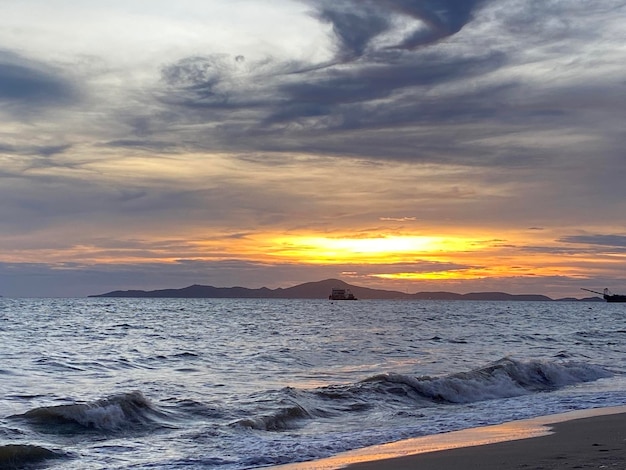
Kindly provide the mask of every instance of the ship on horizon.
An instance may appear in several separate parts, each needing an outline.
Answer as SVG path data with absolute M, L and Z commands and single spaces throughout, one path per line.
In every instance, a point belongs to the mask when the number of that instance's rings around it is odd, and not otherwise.
M 330 295 L 329 296 L 329 300 L 359 300 L 351 293 L 350 289 L 337 288 L 333 288 Z
M 608 288 L 605 288 L 603 292 L 594 291 L 589 289 L 581 288 L 583 290 L 597 294 L 602 295 L 604 299 L 608 302 L 613 303 L 626 303 L 626 295 L 617 294 L 613 294 Z

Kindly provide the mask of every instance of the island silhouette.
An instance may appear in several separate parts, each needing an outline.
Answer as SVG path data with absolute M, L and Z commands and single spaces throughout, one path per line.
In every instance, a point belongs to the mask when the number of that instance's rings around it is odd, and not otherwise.
M 217 287 L 206 285 L 193 285 L 179 289 L 139 290 L 118 290 L 96 295 L 90 295 L 89 297 L 148 298 L 248 298 L 271 299 L 326 299 L 333 288 L 348 289 L 358 298 L 364 300 L 431 300 L 520 301 L 605 301 L 598 297 L 590 297 L 579 299 L 571 297 L 559 299 L 553 299 L 545 295 L 533 294 L 510 294 L 502 292 L 481 292 L 462 294 L 442 291 L 410 293 L 397 291 L 367 288 L 349 284 L 339 279 L 327 279 L 319 281 L 303 283 L 292 287 L 272 289 L 265 287 L 256 289 L 241 287 Z

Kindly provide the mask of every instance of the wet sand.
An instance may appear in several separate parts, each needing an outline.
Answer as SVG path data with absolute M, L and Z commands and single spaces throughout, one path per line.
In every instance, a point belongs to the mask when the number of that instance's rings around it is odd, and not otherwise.
M 534 469 L 550 470 L 563 469 L 626 469 L 626 414 L 617 414 L 575 420 L 559 423 L 551 426 L 553 433 L 549 435 L 485 445 L 425 453 L 393 459 L 365 462 L 349 466 L 349 470 L 371 470 L 378 469 L 401 470 L 417 469 L 422 470 L 460 470 L 479 469 L 483 470 Z
M 282 470 L 333 470 L 344 468 L 351 470 L 479 470 L 496 470 L 617 469 L 626 470 L 626 407 L 617 407 L 580 411 L 455 432 L 409 440 L 347 453 L 319 461 L 276 467 Z

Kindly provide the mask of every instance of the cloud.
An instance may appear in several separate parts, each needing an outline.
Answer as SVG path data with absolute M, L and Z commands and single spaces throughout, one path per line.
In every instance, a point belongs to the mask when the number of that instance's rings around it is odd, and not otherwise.
M 172 262 L 145 262 L 141 264 L 126 264 L 118 263 L 96 264 L 73 262 L 43 263 L 12 263 L 0 262 L 0 295 L 20 297 L 36 296 L 83 296 L 102 293 L 119 289 L 141 289 L 176 288 L 196 284 L 201 284 L 228 287 L 239 285 L 250 287 L 288 287 L 312 280 L 342 277 L 342 273 L 350 272 L 352 278 L 372 281 L 371 275 L 393 272 L 429 272 L 433 270 L 460 269 L 464 266 L 448 263 L 419 262 L 408 264 L 391 264 L 387 268 L 354 264 L 327 266 L 303 265 L 288 263 L 277 263 L 269 264 L 241 259 L 212 260 L 180 259 Z M 145 244 L 137 239 L 135 243 L 118 247 L 131 250 Z M 171 242 L 167 242 L 165 246 L 155 245 L 154 249 L 171 247 Z
M 314 14 L 319 20 L 332 24 L 337 43 L 339 60 L 344 61 L 352 60 L 363 55 L 372 39 L 391 28 L 391 20 L 375 2 L 365 1 L 357 3 L 353 1 L 335 2 L 327 1 L 325 2 L 312 2 L 317 10 Z
M 623 150 L 623 111 L 626 105 L 623 37 L 624 0 L 568 2 L 560 0 L 315 0 L 186 2 L 183 9 L 159 0 L 148 13 L 124 1 L 93 9 L 86 3 L 69 13 L 53 0 L 38 2 L 47 14 L 28 20 L 26 2 L 13 2 L 0 21 L 0 113 L 3 123 L 0 135 L 0 229 L 5 258 L 37 260 L 55 250 L 74 260 L 72 248 L 84 246 L 79 255 L 120 253 L 104 239 L 184 239 L 197 240 L 208 234 L 248 234 L 315 231 L 332 236 L 348 232 L 409 231 L 417 224 L 424 233 L 493 230 L 500 234 L 512 227 L 534 240 L 523 243 L 506 232 L 501 249 L 560 258 L 624 249 L 621 235 L 588 235 L 620 233 L 614 215 L 626 212 L 626 169 Z M 272 275 L 285 281 L 337 274 L 331 267 L 312 272 L 286 267 Z M 159 249 L 128 242 L 133 256 L 159 256 Z M 173 245 L 166 254 L 191 258 L 189 247 Z M 110 41 L 104 41 L 113 25 L 123 30 Z M 366 270 L 344 265 L 345 271 L 367 276 Z
M 473 11 L 484 1 L 480 0 L 428 0 L 424 1 L 416 0 L 383 0 L 391 7 L 421 22 L 425 27 L 417 30 L 404 39 L 397 47 L 412 49 L 429 44 L 459 32 L 471 18 Z
M 18 155 L 28 156 L 51 157 L 63 154 L 72 148 L 72 145 L 68 144 L 34 145 L 20 145 L 20 146 L 8 144 L 0 144 L 0 153 Z
M 602 97 L 623 96 L 623 81 L 614 73 L 622 53 L 612 37 L 619 22 L 619 2 L 572 4 L 557 1 L 533 2 L 470 0 L 306 0 L 311 19 L 317 19 L 320 32 L 327 27 L 334 46 L 334 57 L 325 54 L 293 55 L 262 53 L 249 47 L 235 53 L 215 51 L 183 55 L 163 54 L 164 63 L 152 65 L 149 73 L 160 70 L 159 80 L 141 84 L 135 74 L 115 76 L 115 69 L 102 64 L 98 70 L 78 67 L 93 99 L 81 112 L 98 107 L 101 122 L 84 129 L 85 137 L 114 150 L 178 152 L 197 151 L 289 153 L 310 153 L 337 157 L 357 155 L 368 159 L 505 167 L 546 163 L 544 141 L 553 144 L 576 134 L 590 143 L 603 141 L 605 159 L 617 159 L 621 143 L 617 119 L 623 103 Z M 6 87 L 3 98 L 34 107 L 76 98 L 76 91 L 67 71 L 47 63 L 28 60 L 14 52 L 0 53 L 5 80 L 17 74 L 25 78 L 20 86 Z M 550 148 L 549 159 L 566 159 Z M 587 149 L 579 144 L 580 154 L 569 158 L 582 158 Z M 118 90 L 110 83 L 124 83 L 125 88 Z M 295 14 L 295 6 L 290 2 L 288 12 Z M 194 13 L 203 15 L 194 2 Z M 536 138 L 539 129 L 546 137 Z M 584 10 L 585 22 L 579 20 Z
M 427 161 L 432 158 L 429 146 L 441 147 L 440 135 L 443 128 L 429 136 L 418 129 L 423 126 L 430 128 L 437 125 L 449 125 L 452 119 L 456 127 L 477 118 L 485 120 L 496 114 L 499 90 L 474 91 L 470 94 L 456 92 L 444 99 L 429 96 L 433 89 L 460 81 L 464 82 L 488 73 L 500 67 L 503 57 L 497 53 L 467 57 L 444 56 L 438 53 L 420 53 L 418 57 L 402 57 L 384 64 L 367 64 L 348 70 L 331 70 L 295 83 L 287 83 L 278 90 L 284 100 L 278 100 L 262 122 L 267 134 L 286 133 L 294 138 L 285 140 L 285 146 L 292 151 L 311 151 L 326 154 L 356 154 L 380 159 L 395 158 Z M 280 141 L 273 140 L 277 145 L 270 148 L 279 151 Z M 481 100 L 482 94 L 489 95 L 491 100 Z M 454 146 L 454 141 L 446 141 L 446 147 Z M 441 151 L 437 158 L 445 158 Z
M 193 55 L 162 67 L 161 113 L 153 119 L 154 131 L 187 148 L 235 152 L 306 153 L 339 157 L 356 155 L 374 160 L 396 160 L 491 167 L 525 167 L 585 159 L 585 153 L 603 141 L 605 159 L 619 159 L 619 131 L 614 125 L 622 108 L 605 100 L 601 96 L 622 96 L 623 84 L 601 71 L 612 69 L 617 49 L 603 37 L 589 31 L 601 26 L 609 13 L 601 6 L 588 15 L 589 25 L 577 23 L 580 8 L 559 2 L 527 5 L 513 2 L 455 1 L 388 1 L 384 1 L 342 2 L 309 1 L 314 16 L 324 23 L 330 23 L 337 50 L 335 60 L 309 63 L 272 57 L 248 57 L 242 62 L 227 54 Z M 604 46 L 595 56 L 579 54 L 585 35 L 593 43 Z M 532 38 L 518 25 L 530 23 L 539 16 L 545 24 Z M 548 146 L 563 145 L 577 134 L 579 141 L 569 155 Z M 576 72 L 584 75 L 584 81 L 569 79 Z M 179 130 L 176 136 L 167 133 L 173 125 Z M 602 125 L 591 121 L 600 114 Z M 544 79 L 554 69 L 556 78 Z M 595 67 L 583 66 L 593 59 Z
M 364 0 L 325 1 L 313 0 L 309 2 L 316 8 L 317 17 L 332 24 L 339 48 L 339 58 L 345 61 L 359 57 L 366 53 L 373 40 L 384 33 L 389 33 L 394 26 L 403 32 L 393 31 L 396 42 L 387 39 L 386 49 L 413 49 L 433 43 L 457 33 L 471 18 L 473 11 L 484 1 L 478 0 L 384 0 L 372 1 Z
M 461 293 L 487 291 L 500 291 L 512 293 L 544 293 L 554 298 L 573 296 L 582 297 L 579 287 L 624 285 L 626 279 L 616 272 L 594 278 L 593 283 L 587 278 L 560 276 L 516 276 L 467 280 L 444 279 L 413 281 L 382 279 L 376 278 L 377 274 L 385 274 L 384 269 L 369 270 L 367 266 L 351 265 L 329 266 L 305 266 L 294 264 L 283 264 L 269 265 L 236 259 L 219 261 L 201 261 L 181 259 L 173 263 L 117 264 L 105 264 L 95 265 L 72 263 L 0 263 L 0 295 L 7 297 L 72 297 L 99 294 L 115 290 L 137 289 L 148 290 L 167 288 L 181 288 L 194 284 L 213 285 L 219 287 L 230 287 L 238 285 L 254 288 L 267 287 L 271 288 L 289 287 L 306 282 L 330 278 L 342 278 L 351 283 L 369 287 L 413 293 L 427 291 L 448 291 Z M 424 272 L 438 268 L 434 264 L 417 270 L 415 265 L 397 266 L 403 272 Z M 453 269 L 454 265 L 440 267 Z
M 455 126 L 478 119 L 490 119 L 498 113 L 514 83 L 463 90 L 468 81 L 478 80 L 501 68 L 506 63 L 506 57 L 498 51 L 485 51 L 469 54 L 440 50 L 390 53 L 379 50 L 382 58 L 342 64 L 322 64 L 318 67 L 307 67 L 300 63 L 282 63 L 271 60 L 247 61 L 245 67 L 240 66 L 233 57 L 190 57 L 164 67 L 162 79 L 166 87 L 161 95 L 161 102 L 169 111 L 161 114 L 168 119 L 157 126 L 165 130 L 172 125 L 185 125 L 204 130 L 204 134 L 186 135 L 184 144 L 229 151 L 306 152 L 331 155 L 350 154 L 366 155 L 372 158 L 403 158 L 431 160 L 430 148 L 439 140 L 440 131 L 426 139 L 419 133 L 402 134 L 410 126 L 433 126 L 439 123 L 449 125 L 453 118 Z M 451 89 L 436 97 L 434 90 L 447 86 Z M 390 141 L 387 131 L 396 136 Z M 416 144 L 423 151 L 415 153 Z
M 596 245 L 621 249 L 619 250 L 626 248 L 626 235 L 620 235 L 612 234 L 608 235 L 597 234 L 593 235 L 572 235 L 563 237 L 558 240 L 563 243 L 577 244 Z
M 50 106 L 69 105 L 77 99 L 77 87 L 66 75 L 56 68 L 44 63 L 28 59 L 14 52 L 0 50 L 0 101 L 7 106 L 25 110 L 32 110 Z
M 380 217 L 379 220 L 384 221 L 406 222 L 413 222 L 417 220 L 417 218 L 415 217 Z

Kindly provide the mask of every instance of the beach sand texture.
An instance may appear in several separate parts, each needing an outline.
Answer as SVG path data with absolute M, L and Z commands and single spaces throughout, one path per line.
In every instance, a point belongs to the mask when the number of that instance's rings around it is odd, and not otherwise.
M 494 470 L 517 469 L 531 470 L 574 469 L 626 469 L 626 414 L 616 414 L 563 422 L 553 425 L 554 433 L 549 435 L 493 444 L 426 453 L 392 459 L 366 462 L 349 466 L 350 470 L 369 470 L 380 469 L 403 470 L 415 469 L 426 470 L 444 470 L 467 469 Z
M 626 469 L 626 414 L 616 414 L 581 419 L 558 423 L 551 426 L 554 432 L 549 435 L 499 443 L 426 453 L 392 459 L 360 463 L 350 466 L 350 470 L 369 470 L 380 469 L 403 470 L 415 469 L 424 470 L 467 470 L 471 469 L 490 470 L 521 469 L 527 470 L 586 469 Z
M 615 469 L 626 470 L 626 406 L 602 409 L 585 410 L 515 422 L 424 437 L 347 453 L 328 459 L 276 467 L 282 470 L 332 470 L 344 468 L 351 470 L 557 470 L 566 469 Z

